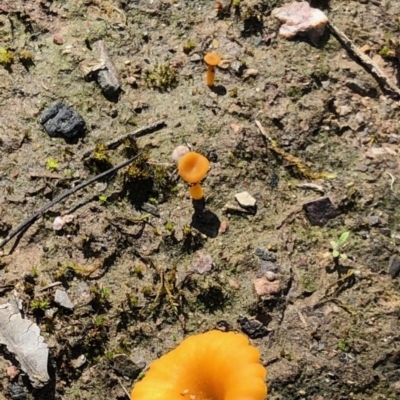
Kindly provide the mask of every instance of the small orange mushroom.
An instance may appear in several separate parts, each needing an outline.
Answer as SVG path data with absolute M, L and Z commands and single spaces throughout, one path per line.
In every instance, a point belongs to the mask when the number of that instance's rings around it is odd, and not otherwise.
M 210 167 L 209 160 L 204 156 L 196 152 L 189 152 L 182 156 L 178 165 L 178 172 L 181 178 L 185 181 L 191 185 L 189 192 L 191 196 L 194 200 L 199 200 L 203 198 L 204 194 L 202 186 L 200 185 L 200 181 L 205 177 Z
M 267 394 L 267 387 L 265 380 L 267 374 L 266 369 L 260 364 L 260 353 L 258 349 L 250 345 L 248 339 L 245 335 L 232 332 L 223 332 L 215 330 L 192 336 L 185 339 L 178 347 L 152 363 L 144 378 L 136 384 L 131 393 L 131 400 L 236 400 L 240 399 L 253 400 L 264 400 Z
M 207 84 L 210 87 L 214 86 L 215 80 L 215 68 L 221 61 L 221 56 L 215 53 L 208 53 L 204 56 L 204 60 L 208 67 L 207 72 L 206 78 Z

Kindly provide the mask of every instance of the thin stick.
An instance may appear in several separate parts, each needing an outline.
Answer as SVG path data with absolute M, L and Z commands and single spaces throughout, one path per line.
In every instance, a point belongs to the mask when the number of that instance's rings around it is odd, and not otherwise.
M 83 188 L 89 185 L 106 176 L 111 174 L 128 165 L 134 161 L 140 154 L 121 163 L 114 167 L 83 182 L 71 189 L 62 194 L 46 205 L 38 210 L 22 223 L 14 230 L 10 232 L 8 236 L 2 241 L 0 243 L 0 249 L 13 238 L 18 234 L 26 229 L 34 222 L 43 214 L 49 209 L 71 195 Z
M 118 377 L 117 378 L 117 379 L 120 385 L 127 396 L 129 398 L 130 398 L 130 394 L 129 393 L 122 383 Z
M 128 139 L 132 139 L 138 137 L 140 137 L 158 130 L 164 128 L 166 125 L 165 120 L 159 120 L 155 122 L 146 126 L 142 127 L 131 133 L 122 136 L 109 142 L 105 145 L 108 150 L 115 149 Z M 88 158 L 95 149 L 90 150 L 85 152 L 81 157 L 83 159 Z
M 371 73 L 373 75 L 381 82 L 385 84 L 389 89 L 393 93 L 400 97 L 400 89 L 391 81 L 374 61 L 360 50 L 350 39 L 347 35 L 329 21 L 328 26 L 331 31 L 337 38 L 342 44 L 345 47 L 352 52 Z
M 56 286 L 62 285 L 62 282 L 58 281 L 57 281 L 55 282 L 54 282 L 46 286 L 39 289 L 40 292 L 45 291 L 52 288 Z

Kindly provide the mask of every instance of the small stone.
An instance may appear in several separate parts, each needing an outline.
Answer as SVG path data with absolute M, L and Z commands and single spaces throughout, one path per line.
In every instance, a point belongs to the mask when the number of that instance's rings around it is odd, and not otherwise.
M 8 384 L 7 390 L 13 400 L 23 400 L 27 399 L 27 397 L 28 393 L 25 391 L 24 387 L 20 386 L 17 384 L 10 384 L 9 386 Z
M 55 293 L 55 296 L 54 301 L 61 306 L 67 309 L 71 310 L 75 307 L 69 298 L 67 293 L 63 290 L 57 289 Z
M 234 71 L 235 75 L 239 76 L 243 76 L 242 75 L 245 69 L 245 64 L 242 62 L 238 60 L 234 60 L 236 61 L 232 61 L 230 65 L 231 69 Z
M 271 14 L 273 16 L 283 23 L 279 31 L 280 35 L 288 39 L 294 38 L 296 35 L 307 36 L 312 40 L 317 40 L 323 35 L 328 19 L 322 11 L 318 9 L 310 7 L 309 3 L 305 1 L 301 2 L 294 2 L 286 4 L 284 6 L 274 9 Z
M 98 55 L 98 59 L 104 61 L 104 68 L 97 69 L 95 76 L 97 82 L 105 96 L 108 96 L 112 98 L 116 98 L 120 91 L 121 85 L 117 71 L 112 61 L 109 56 L 103 40 L 99 40 L 93 44 L 93 48 Z
M 224 220 L 225 221 L 221 221 L 221 222 L 218 233 L 221 234 L 223 234 L 227 232 L 229 227 L 228 222 Z
M 258 74 L 258 70 L 256 69 L 248 69 L 244 72 L 243 77 L 243 79 L 247 79 L 251 77 L 255 78 Z
M 39 117 L 39 121 L 43 126 L 50 137 L 63 137 L 69 139 L 73 138 L 84 133 L 86 129 L 86 124 L 82 117 L 74 110 L 62 102 L 57 102 L 42 112 Z
M 346 105 L 343 105 L 336 108 L 336 111 L 339 115 L 343 116 L 347 115 L 352 112 L 352 108 Z
M 258 278 L 253 281 L 254 288 L 258 296 L 267 296 L 279 294 L 281 290 L 280 284 L 280 280 L 269 281 L 267 278 L 263 277 L 262 278 Z
M 233 278 L 229 278 L 228 281 L 229 286 L 233 289 L 238 290 L 240 287 L 239 283 L 235 280 Z
M 85 356 L 85 355 L 82 354 L 77 358 L 71 361 L 71 364 L 73 368 L 77 369 L 79 368 L 85 364 L 87 360 Z
M 112 367 L 117 374 L 121 376 L 127 377 L 131 379 L 136 379 L 142 371 L 144 366 L 143 365 L 139 365 L 133 362 L 127 355 L 123 354 L 118 354 L 113 357 L 112 363 Z
M 190 149 L 185 145 L 178 145 L 173 151 L 171 156 L 172 158 L 175 162 L 179 162 L 179 161 L 184 155 L 190 151 Z
M 276 280 L 277 276 L 277 274 L 272 271 L 267 271 L 265 275 L 266 279 L 271 282 Z
M 377 226 L 381 224 L 380 218 L 377 216 L 369 216 L 367 217 L 368 223 L 369 225 L 373 227 L 373 226 Z
M 10 379 L 14 379 L 19 374 L 19 370 L 13 365 L 7 367 L 7 372 L 6 370 L 7 375 Z
M 193 62 L 199 62 L 201 60 L 201 56 L 197 53 L 195 53 L 190 57 L 190 61 Z
M 52 308 L 53 309 L 46 309 L 45 312 L 45 317 L 50 320 L 53 319 L 56 312 L 56 309 Z
M 265 275 L 270 271 L 274 273 L 278 273 L 279 272 L 279 268 L 278 267 L 274 262 L 270 261 L 265 261 L 261 259 L 260 262 L 260 276 L 264 276 Z
M 256 205 L 256 199 L 251 196 L 247 191 L 236 194 L 235 197 L 236 201 L 238 202 L 240 206 L 246 209 L 250 208 L 254 208 Z
M 276 255 L 272 252 L 269 251 L 262 247 L 258 247 L 255 251 L 254 254 L 262 260 L 266 261 L 270 261 L 274 262 L 277 260 Z
M 62 45 L 63 43 L 63 39 L 61 35 L 62 34 L 57 33 L 53 35 L 53 42 L 58 45 Z
M 53 230 L 58 231 L 62 230 L 64 224 L 68 224 L 68 223 L 72 222 L 73 218 L 74 218 L 73 215 L 66 215 L 62 216 L 59 216 L 54 219 L 53 226 Z
M 390 258 L 389 262 L 389 266 L 388 271 L 389 274 L 393 279 L 399 276 L 400 272 L 400 258 L 398 255 L 394 255 Z
M 207 272 L 211 271 L 213 265 L 213 261 L 211 256 L 209 254 L 201 252 L 196 252 L 195 256 L 196 258 L 190 268 L 189 271 L 191 271 L 199 274 L 203 274 Z
M 255 319 L 248 319 L 247 317 L 243 317 L 238 319 L 238 321 L 240 325 L 242 331 L 252 339 L 260 338 L 265 336 L 269 333 L 265 326 L 259 321 Z
M 357 164 L 355 167 L 355 169 L 356 171 L 365 172 L 368 170 L 368 166 L 364 164 Z
M 318 226 L 323 227 L 329 220 L 337 217 L 341 212 L 334 206 L 329 198 L 323 198 L 304 204 L 303 206 L 306 216 L 312 226 Z

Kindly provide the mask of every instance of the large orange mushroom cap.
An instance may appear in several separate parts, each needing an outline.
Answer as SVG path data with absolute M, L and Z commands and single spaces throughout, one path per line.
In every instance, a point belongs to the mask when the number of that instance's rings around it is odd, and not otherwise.
M 216 66 L 221 62 L 221 58 L 219 54 L 215 53 L 207 53 L 204 57 L 204 61 L 210 66 Z
M 206 175 L 210 167 L 209 160 L 204 156 L 196 152 L 187 152 L 180 160 L 178 166 L 178 172 L 181 178 L 188 183 L 193 184 L 200 182 Z
M 258 349 L 250 345 L 248 339 L 245 335 L 232 332 L 226 333 L 214 330 L 201 334 L 191 336 L 183 341 L 178 347 L 151 364 L 149 370 L 141 381 L 136 384 L 131 393 L 131 400 L 260 400 L 264 400 L 267 394 L 267 387 L 265 380 L 267 374 L 266 369 L 260 364 L 260 353 Z

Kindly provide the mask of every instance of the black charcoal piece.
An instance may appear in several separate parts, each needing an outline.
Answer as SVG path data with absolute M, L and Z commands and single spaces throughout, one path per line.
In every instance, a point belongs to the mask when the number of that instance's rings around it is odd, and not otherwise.
M 61 102 L 57 102 L 42 112 L 39 117 L 39 121 L 43 126 L 47 133 L 52 137 L 63 137 L 67 139 L 72 139 L 83 134 L 86 129 L 86 125 L 81 115 L 68 106 Z

